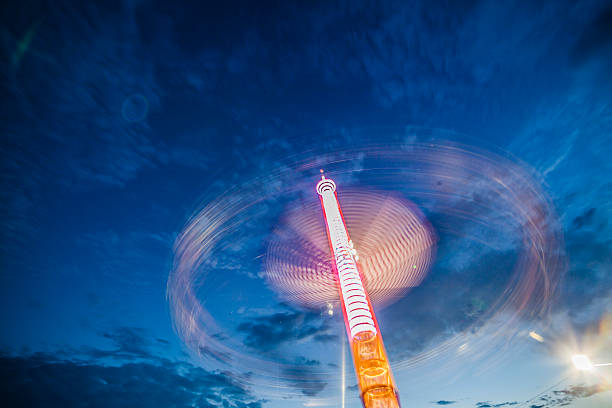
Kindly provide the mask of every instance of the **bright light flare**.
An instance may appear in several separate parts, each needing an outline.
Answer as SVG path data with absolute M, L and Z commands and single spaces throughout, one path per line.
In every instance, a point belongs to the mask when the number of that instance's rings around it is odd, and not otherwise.
M 572 356 L 572 361 L 577 370 L 586 371 L 591 370 L 593 369 L 593 365 L 590 360 L 589 357 L 583 354 L 580 354 Z

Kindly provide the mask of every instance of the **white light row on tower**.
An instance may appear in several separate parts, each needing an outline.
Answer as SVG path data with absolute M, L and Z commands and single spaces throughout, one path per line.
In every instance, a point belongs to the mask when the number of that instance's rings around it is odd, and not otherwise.
M 335 183 L 329 179 L 322 179 L 317 186 L 317 191 L 321 195 L 329 232 L 331 244 L 340 282 L 340 286 L 347 315 L 350 332 L 352 337 L 363 332 L 370 332 L 375 334 L 376 330 L 363 284 L 358 271 L 351 244 L 339 208 L 335 193 Z

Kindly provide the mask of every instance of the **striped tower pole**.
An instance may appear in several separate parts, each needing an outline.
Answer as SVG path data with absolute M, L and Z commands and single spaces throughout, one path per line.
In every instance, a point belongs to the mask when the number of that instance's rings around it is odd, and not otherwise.
M 399 398 L 388 361 L 380 332 L 372 306 L 362 281 L 357 264 L 358 257 L 348 234 L 337 197 L 335 183 L 323 175 L 321 180 L 317 185 L 316 189 L 320 197 L 326 224 L 328 237 L 337 275 L 344 318 L 363 404 L 365 408 L 400 408 Z

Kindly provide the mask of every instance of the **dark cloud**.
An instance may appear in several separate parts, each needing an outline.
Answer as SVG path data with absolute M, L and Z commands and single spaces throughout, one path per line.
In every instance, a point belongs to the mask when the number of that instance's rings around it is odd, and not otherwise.
M 296 364 L 304 365 L 309 366 L 320 366 L 321 364 L 321 362 L 317 360 L 311 359 L 309 359 L 303 356 L 301 356 L 296 359 Z
M 252 318 L 242 323 L 237 326 L 237 331 L 244 334 L 244 344 L 255 349 L 266 351 L 275 349 L 280 345 L 287 342 L 299 340 L 307 338 L 312 338 L 317 341 L 324 342 L 335 340 L 337 337 L 332 333 L 327 320 L 321 318 L 319 314 L 308 312 L 290 311 L 276 313 L 271 315 Z
M 572 323 L 578 327 L 596 323 L 602 314 L 594 310 L 587 315 L 580 313 L 593 305 L 603 304 L 597 307 L 605 308 L 605 300 L 611 295 L 612 281 L 612 275 L 606 272 L 612 263 L 612 241 L 606 233 L 601 233 L 590 228 L 569 229 L 566 234 L 566 249 L 569 261 L 568 270 L 561 289 L 560 303 L 559 307 L 565 309 L 573 320 Z M 591 216 L 593 224 L 598 224 L 599 218 L 596 213 Z
M 320 366 L 320 361 L 307 359 L 303 357 L 299 357 L 296 361 L 296 366 L 283 369 L 283 378 L 293 387 L 304 395 L 312 397 L 318 395 L 327 385 L 325 377 L 318 373 L 315 368 L 316 367 Z
M 487 401 L 485 402 L 477 402 L 476 405 L 477 408 L 494 408 L 510 406 L 516 405 L 519 403 L 516 401 L 510 402 L 494 403 L 490 402 L 492 401 Z
M 131 407 L 140 406 L 191 407 L 196 406 L 205 407 L 262 408 L 263 401 L 255 399 L 251 392 L 223 373 L 205 370 L 185 363 L 174 363 L 162 360 L 157 363 L 128 363 L 117 366 L 107 366 L 89 362 L 77 362 L 60 359 L 54 355 L 38 355 L 25 356 L 0 356 L 0 390 L 5 406 L 16 407 L 82 407 L 85 403 L 91 407 Z
M 116 352 L 127 355 L 140 356 L 140 357 L 149 355 L 149 350 L 150 342 L 146 336 L 144 329 L 132 327 L 119 327 L 112 331 L 103 333 L 101 336 L 112 341 L 116 348 Z
M 567 406 L 578 399 L 587 398 L 599 393 L 612 390 L 612 386 L 604 382 L 603 383 L 588 385 L 571 385 L 562 390 L 555 390 L 523 403 L 519 405 L 522 406 L 528 403 L 530 408 L 549 408 Z M 475 403 L 477 408 L 490 408 L 511 407 L 519 404 L 517 401 L 509 402 L 494 403 L 489 401 Z
M 433 402 L 434 404 L 441 405 L 448 405 L 456 403 L 457 401 L 442 400 L 438 400 L 438 401 Z
M 575 386 L 571 386 L 565 390 L 553 391 L 553 395 L 557 396 L 575 398 L 581 398 L 588 397 L 603 391 L 612 389 L 609 385 L 606 389 L 603 384 L 601 385 L 595 385 L 587 386 L 581 385 Z
M 595 214 L 596 208 L 591 208 L 585 212 L 581 215 L 577 217 L 573 220 L 573 226 L 577 228 L 581 228 L 586 225 L 589 225 L 593 220 L 593 218 Z
M 295 381 L 287 381 L 296 389 L 306 396 L 312 397 L 317 395 L 327 387 L 327 382 L 322 378 L 311 378 L 307 379 L 301 378 Z M 296 372 L 290 370 L 286 370 L 282 372 L 284 376 L 290 376 L 296 374 Z M 300 373 L 304 373 L 301 370 Z
M 329 342 L 337 340 L 338 336 L 330 326 L 329 320 L 316 313 L 290 310 L 276 313 L 269 315 L 251 318 L 237 327 L 237 331 L 244 335 L 244 344 L 260 352 L 266 352 L 279 353 L 279 346 L 289 343 L 309 338 L 316 342 Z M 325 389 L 327 382 L 324 375 L 320 371 L 321 362 L 305 356 L 298 356 L 293 359 L 291 364 L 282 369 L 282 378 L 289 385 L 305 396 L 315 396 Z M 285 309 L 288 305 L 281 304 Z M 286 359 L 289 356 L 281 356 Z
M 540 397 L 538 404 L 542 403 L 540 406 L 544 408 L 565 406 L 570 404 L 577 399 L 587 398 L 599 393 L 607 391 L 612 391 L 612 386 L 605 382 L 586 386 L 584 385 L 572 385 L 565 389 L 552 391 L 552 393 Z
M 159 338 L 152 342 L 150 333 L 145 329 L 137 327 L 122 326 L 100 333 L 100 337 L 111 341 L 111 348 L 107 349 L 85 346 L 75 349 L 65 350 L 60 353 L 63 357 L 67 358 L 70 356 L 82 356 L 89 360 L 110 360 L 118 362 L 133 361 L 156 361 L 158 349 L 169 344 L 169 341 Z

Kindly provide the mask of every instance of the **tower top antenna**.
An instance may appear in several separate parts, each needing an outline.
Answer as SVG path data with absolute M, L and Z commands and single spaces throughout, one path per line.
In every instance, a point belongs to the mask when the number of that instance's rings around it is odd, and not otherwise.
M 316 187 L 318 194 L 323 195 L 326 191 L 332 192 L 332 193 L 336 191 L 336 185 L 332 179 L 325 178 L 324 174 L 323 176 L 322 174 L 322 178 L 319 182 Z

